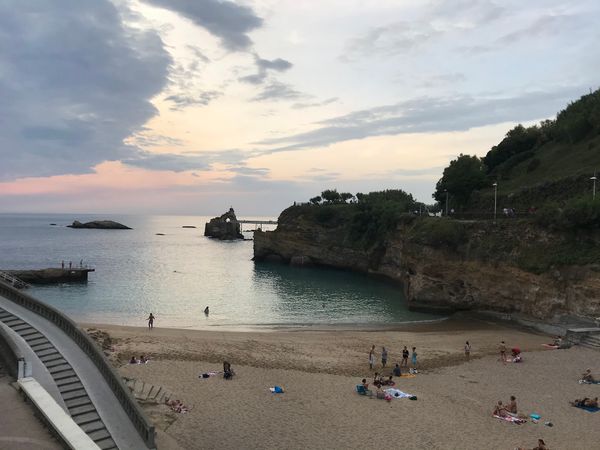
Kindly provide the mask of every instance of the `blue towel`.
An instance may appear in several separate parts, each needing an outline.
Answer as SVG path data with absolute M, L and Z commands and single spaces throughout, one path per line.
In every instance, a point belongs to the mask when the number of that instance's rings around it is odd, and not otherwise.
M 596 407 L 582 406 L 575 406 L 578 408 L 583 409 L 589 412 L 595 412 L 600 411 L 600 407 Z

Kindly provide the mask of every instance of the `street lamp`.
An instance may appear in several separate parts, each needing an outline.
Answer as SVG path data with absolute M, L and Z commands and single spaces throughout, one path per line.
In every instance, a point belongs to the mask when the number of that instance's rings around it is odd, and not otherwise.
M 596 190 L 596 182 L 597 178 L 595 173 L 594 176 L 589 179 L 593 181 L 593 200 L 595 200 Z
M 448 216 L 448 191 L 446 188 L 444 191 L 446 195 L 446 200 L 445 215 Z
M 497 215 L 497 188 L 498 184 L 496 181 L 494 184 L 493 182 L 494 190 L 494 223 L 496 223 Z

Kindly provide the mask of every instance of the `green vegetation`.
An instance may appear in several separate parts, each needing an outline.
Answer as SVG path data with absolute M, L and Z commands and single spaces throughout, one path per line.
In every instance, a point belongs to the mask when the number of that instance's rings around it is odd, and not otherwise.
M 491 213 L 493 209 L 494 183 L 498 184 L 498 208 L 508 207 L 523 212 L 534 206 L 541 210 L 545 205 L 554 203 L 562 207 L 585 194 L 591 198 L 592 184 L 589 179 L 600 167 L 600 90 L 596 90 L 571 103 L 552 120 L 546 120 L 537 125 L 526 127 L 519 125 L 508 131 L 505 137 L 481 159 L 481 170 L 484 174 L 483 182 L 477 170 L 477 158 L 463 155 L 451 162 L 438 183 L 434 198 L 443 205 L 445 201 L 444 189 L 448 190 L 450 207 L 466 211 Z M 466 164 L 467 158 L 472 158 L 470 164 Z
M 423 218 L 416 221 L 414 227 L 410 232 L 411 236 L 414 241 L 435 247 L 445 246 L 454 249 L 467 241 L 467 233 L 462 223 L 458 221 L 436 218 Z
M 600 201 L 595 201 L 590 198 L 582 198 L 570 201 L 566 205 L 562 206 L 554 204 L 548 204 L 537 213 L 535 217 L 536 222 L 541 226 L 556 230 L 594 229 L 600 227 Z

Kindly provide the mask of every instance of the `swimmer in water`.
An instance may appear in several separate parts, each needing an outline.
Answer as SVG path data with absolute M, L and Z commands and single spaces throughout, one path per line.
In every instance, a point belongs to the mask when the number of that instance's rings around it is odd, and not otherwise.
M 208 315 L 209 313 L 209 307 L 207 306 L 204 310 L 205 315 Z

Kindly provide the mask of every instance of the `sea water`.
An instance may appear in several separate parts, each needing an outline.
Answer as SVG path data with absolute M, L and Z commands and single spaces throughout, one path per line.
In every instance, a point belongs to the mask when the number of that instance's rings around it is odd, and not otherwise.
M 409 311 L 401 288 L 397 285 L 355 273 L 323 268 L 296 268 L 281 264 L 253 262 L 253 242 L 249 240 L 225 242 L 203 237 L 204 225 L 210 218 L 197 216 L 112 216 L 32 214 L 0 214 L 0 269 L 36 269 L 61 266 L 61 261 L 79 268 L 80 263 L 94 268 L 87 283 L 71 283 L 30 287 L 28 293 L 63 311 L 77 321 L 142 326 L 151 311 L 156 318 L 155 326 L 204 329 L 215 327 L 229 328 L 352 324 L 375 325 L 436 319 L 436 316 Z M 87 221 L 100 219 L 115 220 L 133 228 L 129 230 L 72 229 L 65 226 L 74 220 Z M 210 311 L 207 316 L 202 312 L 207 305 Z

